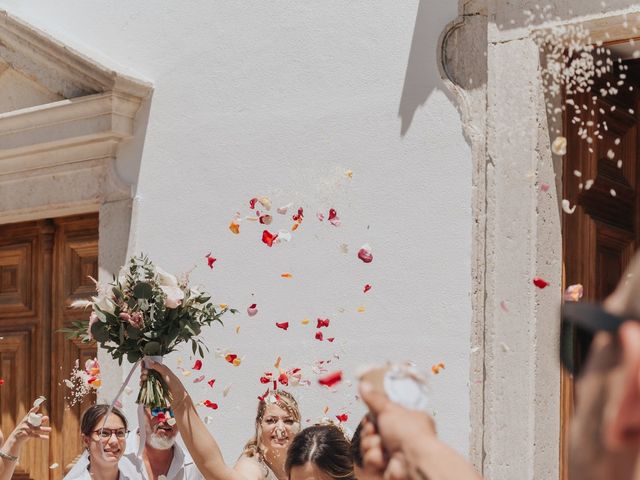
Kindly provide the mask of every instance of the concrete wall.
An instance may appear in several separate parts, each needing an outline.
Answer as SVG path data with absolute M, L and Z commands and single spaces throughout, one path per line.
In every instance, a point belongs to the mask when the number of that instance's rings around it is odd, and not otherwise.
M 118 159 L 120 175 L 137 187 L 131 230 L 132 251 L 144 251 L 167 270 L 178 272 L 197 266 L 191 277 L 212 292 L 216 300 L 240 308 L 240 314 L 204 333 L 211 348 L 228 349 L 245 357 L 242 366 L 235 368 L 209 354 L 202 372 L 218 380 L 213 390 L 184 376 L 196 400 L 210 399 L 221 404 L 211 425 L 229 461 L 233 460 L 250 434 L 257 397 L 264 389 L 257 379 L 282 355 L 282 367 L 303 367 L 313 386 L 296 389 L 305 418 L 315 422 L 329 405 L 328 416 L 349 412 L 352 429 L 364 410 L 354 399 L 355 386 L 346 381 L 333 394 L 318 387 L 311 366 L 315 360 L 333 359 L 329 369 L 343 369 L 351 380 L 358 366 L 388 360 L 412 360 L 425 370 L 441 360 L 447 368 L 432 381 L 432 407 L 444 439 L 466 455 L 469 435 L 469 367 L 471 300 L 471 155 L 454 102 L 446 93 L 436 63 L 436 43 L 443 28 L 457 15 L 456 3 L 430 0 L 400 2 L 247 2 L 196 1 L 188 3 L 157 2 L 2 0 L 0 6 L 94 58 L 152 81 L 156 90 L 150 103 L 143 107 L 135 139 L 121 149 Z M 259 225 L 243 221 L 239 237 L 226 228 L 237 210 L 247 214 L 250 197 L 267 195 L 278 205 L 304 206 L 307 217 L 291 243 L 268 248 L 261 243 Z M 335 343 L 315 341 L 313 325 L 300 325 L 302 318 L 330 317 L 333 323 L 325 336 L 335 336 Z M 316 220 L 315 213 L 334 207 L 343 221 L 338 228 Z M 365 266 L 355 255 L 364 242 L 373 246 L 374 262 Z M 182 357 L 186 368 L 192 364 L 187 351 L 169 357 L 172 366 Z M 213 271 L 206 268 L 204 255 L 211 250 L 218 260 Z M 292 222 L 275 214 L 274 229 L 289 227 Z M 256 302 L 261 313 L 249 319 L 244 310 Z M 287 333 L 273 326 L 282 320 L 292 323 Z M 133 417 L 132 397 L 125 398 L 128 413 Z M 286 270 L 294 275 L 290 281 L 279 278 Z M 361 292 L 365 282 L 374 286 L 366 295 Z M 116 388 L 112 383 L 102 392 L 106 396 Z M 233 383 L 226 399 L 220 392 Z M 341 252 L 340 244 L 349 245 L 348 255 Z M 348 169 L 354 171 L 351 181 L 343 173 Z

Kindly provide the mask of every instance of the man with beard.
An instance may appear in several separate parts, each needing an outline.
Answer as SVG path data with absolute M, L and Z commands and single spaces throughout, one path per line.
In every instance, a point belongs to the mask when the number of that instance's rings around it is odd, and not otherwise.
M 145 444 L 142 454 L 142 458 L 138 458 L 136 452 L 127 454 L 126 458 L 130 461 L 145 480 L 204 480 L 202 476 L 191 459 L 185 455 L 182 449 L 176 442 L 178 430 L 173 420 L 173 413 L 171 409 L 155 408 L 151 410 L 146 407 L 144 424 L 140 428 L 145 428 Z
M 599 306 L 587 303 L 567 303 L 563 308 L 561 345 L 560 350 L 562 363 L 576 379 L 576 408 L 571 424 L 569 480 L 640 480 L 640 252 L 635 257 L 613 293 Z M 375 421 L 366 420 L 361 432 L 361 450 L 366 474 L 396 480 L 408 478 L 412 480 L 476 480 L 480 479 L 467 460 L 442 443 L 437 437 L 433 420 L 426 412 L 408 410 L 374 389 L 372 385 L 364 381 L 360 386 L 360 393 Z M 391 471 L 391 461 L 398 453 L 404 456 L 404 472 L 399 475 Z M 574 354 L 574 345 L 577 345 L 578 359 Z

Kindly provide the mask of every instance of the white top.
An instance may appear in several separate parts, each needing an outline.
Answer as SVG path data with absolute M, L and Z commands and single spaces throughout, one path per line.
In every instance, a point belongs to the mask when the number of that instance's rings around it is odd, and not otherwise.
M 191 458 L 185 454 L 181 447 L 176 443 L 174 446 L 174 453 L 173 458 L 166 476 L 166 480 L 204 480 L 204 478 Z M 137 457 L 136 452 L 128 452 L 119 460 L 120 476 L 120 480 L 136 480 L 140 479 L 149 480 L 143 461 Z M 64 480 L 86 480 L 91 478 L 87 469 L 88 461 L 88 453 L 85 451 L 74 466 L 64 478 Z

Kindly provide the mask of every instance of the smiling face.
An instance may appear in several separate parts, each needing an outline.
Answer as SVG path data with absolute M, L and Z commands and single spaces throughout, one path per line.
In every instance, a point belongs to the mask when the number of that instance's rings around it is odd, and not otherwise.
M 118 432 L 122 437 L 122 433 L 126 431 L 126 427 L 122 419 L 118 415 L 110 414 L 106 421 L 104 416 L 100 417 L 95 424 L 91 433 L 83 436 L 83 441 L 89 452 L 91 463 L 91 469 L 97 468 L 98 469 L 117 465 L 125 450 L 126 444 L 126 438 L 118 438 Z M 101 435 L 101 431 L 113 433 L 108 437 Z
M 167 420 L 173 416 L 169 409 L 160 411 L 158 410 L 151 411 L 148 407 L 145 411 L 146 444 L 151 447 L 160 450 L 168 450 L 174 446 L 178 432 L 177 425 L 168 425 Z
M 280 452 L 286 456 L 286 451 L 295 435 L 300 429 L 300 424 L 288 411 L 275 404 L 269 404 L 265 410 L 259 425 L 260 437 L 260 442 L 265 451 Z

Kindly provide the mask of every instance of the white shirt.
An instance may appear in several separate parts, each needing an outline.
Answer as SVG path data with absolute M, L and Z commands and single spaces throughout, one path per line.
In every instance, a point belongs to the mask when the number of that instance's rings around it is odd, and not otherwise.
M 86 449 L 76 463 L 63 479 L 64 480 L 93 480 L 87 468 L 89 461 Z M 121 458 L 118 466 L 120 471 L 119 480 L 136 480 L 140 478 L 139 474 L 128 461 L 125 464 Z
M 173 458 L 166 476 L 166 480 L 204 480 L 204 478 L 197 468 L 190 456 L 186 455 L 178 443 L 175 443 L 173 449 Z M 149 480 L 143 460 L 137 457 L 136 453 L 131 452 L 124 455 L 120 462 L 121 466 L 125 462 L 130 463 L 131 467 L 137 472 L 138 478 Z M 129 472 L 129 466 L 125 469 Z

